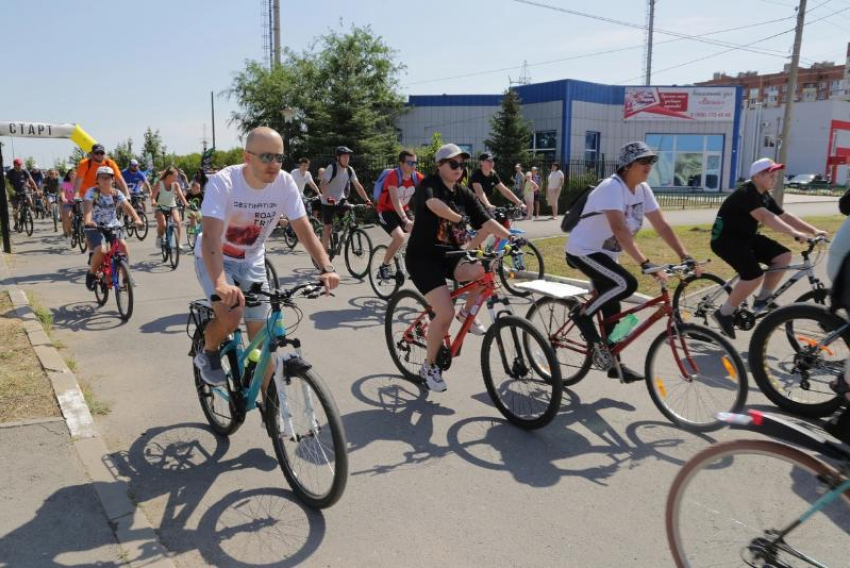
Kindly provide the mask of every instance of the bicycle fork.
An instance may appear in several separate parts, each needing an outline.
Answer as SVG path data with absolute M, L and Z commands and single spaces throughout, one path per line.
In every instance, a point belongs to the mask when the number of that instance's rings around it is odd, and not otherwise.
M 286 371 L 287 366 L 294 365 L 309 368 L 308 364 L 302 358 L 300 348 L 296 350 L 276 357 L 276 365 L 274 373 L 274 378 L 279 400 L 279 416 L 274 419 L 280 419 L 283 426 L 281 430 L 283 435 L 295 441 L 299 441 L 305 437 L 317 435 L 320 427 L 316 415 L 313 397 L 307 382 L 302 382 L 301 388 L 304 401 L 304 406 L 302 412 L 306 422 L 310 424 L 310 432 L 306 434 L 300 434 L 296 430 L 293 418 L 293 412 L 289 403 L 288 391 L 291 387 L 291 380 Z

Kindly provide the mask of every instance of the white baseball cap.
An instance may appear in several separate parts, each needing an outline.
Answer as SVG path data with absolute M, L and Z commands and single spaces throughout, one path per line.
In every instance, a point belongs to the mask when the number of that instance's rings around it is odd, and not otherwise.
M 467 159 L 470 157 L 469 153 L 465 152 L 458 146 L 454 144 L 446 144 L 438 149 L 435 155 L 435 161 L 438 165 L 442 161 L 454 158 L 458 156 L 462 156 Z
M 138 166 L 139 164 L 139 162 L 135 159 L 131 159 L 130 161 L 130 165 L 133 166 Z
M 101 166 L 97 169 L 96 174 L 96 176 L 104 175 L 108 175 L 114 177 L 114 172 L 112 168 L 108 166 Z
M 749 175 L 750 179 L 756 175 L 765 171 L 770 172 L 785 169 L 785 164 L 777 163 L 769 158 L 761 158 L 753 163 L 750 168 Z

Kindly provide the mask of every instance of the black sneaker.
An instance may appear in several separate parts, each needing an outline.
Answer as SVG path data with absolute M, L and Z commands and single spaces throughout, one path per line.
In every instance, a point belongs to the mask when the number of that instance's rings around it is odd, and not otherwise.
M 733 339 L 736 338 L 734 327 L 734 319 L 732 315 L 723 315 L 719 309 L 712 313 L 712 317 L 719 326 L 723 334 Z
M 620 369 L 622 373 L 624 382 L 629 383 L 644 381 L 645 377 L 639 373 L 631 369 L 624 364 L 620 364 Z M 616 368 L 612 367 L 607 374 L 608 378 L 619 379 Z
M 772 311 L 780 307 L 779 305 L 772 301 L 764 300 L 755 300 L 753 304 L 753 311 L 757 313 L 765 311 Z
M 85 283 L 86 287 L 89 291 L 95 291 L 97 284 L 97 279 L 96 275 L 90 272 L 86 272 L 86 279 Z
M 591 316 L 581 314 L 581 307 L 579 304 L 571 310 L 570 317 L 575 323 L 585 340 L 591 343 L 600 342 L 601 340 L 598 332 Z
M 391 273 L 390 266 L 385 264 L 381 264 L 378 270 L 378 278 L 384 281 L 391 280 L 393 276 Z

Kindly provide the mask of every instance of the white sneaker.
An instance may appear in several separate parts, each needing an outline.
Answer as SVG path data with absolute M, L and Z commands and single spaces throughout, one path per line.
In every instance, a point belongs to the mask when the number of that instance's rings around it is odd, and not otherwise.
M 447 390 L 447 386 L 442 377 L 442 372 L 440 368 L 435 365 L 429 365 L 425 362 L 420 369 L 419 374 L 420 378 L 425 382 L 429 389 L 434 392 L 444 392 Z
M 481 336 L 486 335 L 486 328 L 475 318 L 470 326 L 468 331 L 474 335 Z M 462 308 L 456 316 L 456 318 L 462 325 L 469 314 L 466 310 Z

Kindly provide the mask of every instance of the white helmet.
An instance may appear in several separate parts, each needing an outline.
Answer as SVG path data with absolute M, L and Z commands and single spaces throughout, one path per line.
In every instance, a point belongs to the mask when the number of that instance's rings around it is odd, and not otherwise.
M 114 172 L 112 168 L 108 166 L 99 166 L 96 172 L 97 177 L 98 176 L 103 175 L 107 175 L 113 177 L 114 177 Z

